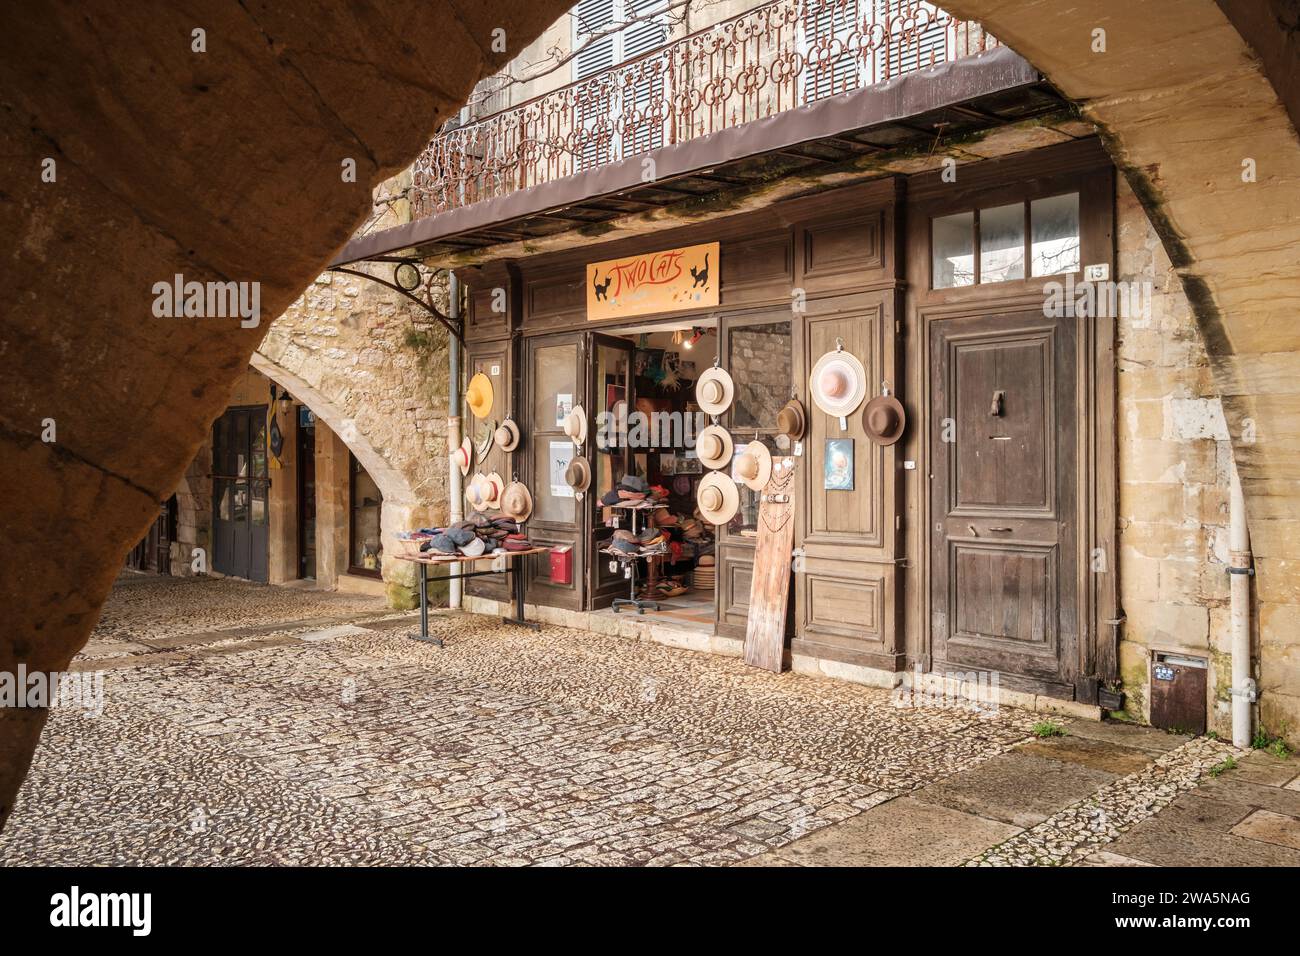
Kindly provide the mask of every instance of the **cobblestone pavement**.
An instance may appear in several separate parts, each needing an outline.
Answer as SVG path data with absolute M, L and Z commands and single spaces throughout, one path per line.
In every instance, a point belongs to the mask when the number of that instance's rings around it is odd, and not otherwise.
M 956 709 L 896 709 L 885 691 L 829 680 L 759 671 L 734 660 L 556 627 L 531 632 L 472 615 L 437 615 L 431 625 L 447 642 L 442 649 L 407 639 L 413 617 L 384 611 L 374 601 L 224 582 L 122 580 L 109 605 L 96 656 L 81 659 L 79 668 L 104 671 L 105 710 L 100 717 L 56 709 L 0 846 L 0 864 L 633 864 L 816 863 L 819 844 L 853 847 L 853 825 L 865 820 L 872 838 L 905 829 L 913 794 L 929 828 L 955 827 L 968 836 L 937 862 L 1046 862 L 1078 862 L 1145 817 L 1123 809 L 1126 784 L 1162 759 L 1177 766 L 1175 796 L 1196 785 L 1178 739 L 1147 741 L 1131 752 L 1091 754 L 1082 738 L 1059 752 L 1032 754 L 1034 715 L 1008 708 L 987 716 Z M 1069 810 L 1097 795 L 1124 826 L 1072 839 L 1047 832 L 1068 826 Z M 1108 770 L 1082 769 L 1055 789 L 1041 784 L 1044 765 L 1086 758 Z M 1004 807 L 1006 793 L 1051 789 L 1032 808 Z M 913 846 L 905 862 L 928 862 Z M 904 829 L 874 815 L 899 817 Z

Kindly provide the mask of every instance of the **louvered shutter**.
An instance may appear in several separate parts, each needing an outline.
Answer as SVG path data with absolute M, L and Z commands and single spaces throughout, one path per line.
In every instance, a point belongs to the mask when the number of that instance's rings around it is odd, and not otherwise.
M 856 89 L 860 84 L 858 80 L 858 50 L 848 48 L 846 44 L 856 29 L 859 11 L 858 0 L 812 0 L 806 6 L 803 14 L 804 44 L 806 63 L 803 75 L 804 100 L 809 103 Z M 840 50 L 838 54 L 827 60 L 825 56 L 825 49 Z
M 931 3 L 915 0 L 875 0 L 877 21 L 887 25 L 891 36 L 884 56 L 877 57 L 875 83 L 944 62 L 947 58 L 947 29 L 937 21 L 942 15 Z
M 630 101 L 621 105 L 626 120 L 622 145 L 624 158 L 663 146 L 666 110 L 664 77 L 655 58 L 647 56 L 644 62 L 645 75 L 638 75 L 633 67 L 631 88 L 625 91 Z M 622 34 L 622 62 L 630 61 L 665 45 L 668 39 L 668 26 L 663 12 L 664 0 L 624 0 L 626 7 L 626 19 L 633 22 Z
M 616 63 L 616 33 L 599 36 L 616 22 L 616 0 L 581 0 L 574 9 L 578 20 L 574 39 L 579 51 L 575 59 L 576 79 L 584 79 L 608 70 Z M 592 168 L 612 160 L 613 131 L 608 124 L 612 107 L 612 91 L 586 84 L 589 95 L 577 104 L 575 120 L 582 133 L 582 143 L 575 161 L 575 172 Z

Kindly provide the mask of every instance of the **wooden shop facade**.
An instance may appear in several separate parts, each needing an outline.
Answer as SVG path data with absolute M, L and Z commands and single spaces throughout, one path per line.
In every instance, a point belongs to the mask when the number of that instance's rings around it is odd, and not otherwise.
M 694 495 L 702 474 L 686 439 L 611 451 L 597 447 L 598 415 L 623 409 L 694 414 L 693 383 L 715 361 L 735 382 L 735 398 L 719 420 L 738 447 L 757 438 L 793 461 L 794 550 L 785 637 L 788 653 L 884 671 L 999 672 L 1002 687 L 1091 703 L 1116 673 L 1114 318 L 1049 308 L 1054 286 L 1115 274 L 1114 172 L 1096 139 L 1084 139 L 963 166 L 955 183 L 939 169 L 833 188 L 648 234 L 455 269 L 467 292 L 464 325 L 467 376 L 482 372 L 494 384 L 494 419 L 512 416 L 525 438 L 512 454 L 493 447 L 474 469 L 524 481 L 536 499 L 528 536 L 555 553 L 529 559 L 525 590 L 528 602 L 600 614 L 629 590 L 624 567 L 606 554 L 617 525 L 601 499 L 628 471 L 668 490 L 668 509 L 693 525 Z M 710 531 L 677 580 L 687 586 L 708 565 L 712 590 L 691 588 L 683 597 L 698 626 L 723 636 L 745 637 L 757 543 L 758 494 L 742 485 L 736 517 Z M 635 315 L 606 316 L 593 285 L 592 264 L 631 261 L 695 247 L 716 248 L 716 304 L 687 298 L 642 306 Z M 868 398 L 888 391 L 901 401 L 907 418 L 901 440 L 884 445 L 867 433 L 861 407 L 841 419 L 822 412 L 811 398 L 809 377 L 819 358 L 839 348 L 857 358 L 865 372 Z M 806 410 L 806 429 L 796 446 L 777 447 L 777 412 L 793 396 Z M 582 496 L 564 492 L 562 474 L 573 455 L 586 457 L 593 481 Z M 578 407 L 589 416 L 587 441 L 566 448 L 565 414 Z M 503 586 L 475 584 L 470 593 L 505 600 Z

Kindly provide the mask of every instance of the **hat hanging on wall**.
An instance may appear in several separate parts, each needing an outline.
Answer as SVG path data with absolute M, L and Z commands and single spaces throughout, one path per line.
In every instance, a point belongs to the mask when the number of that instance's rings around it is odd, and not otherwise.
M 495 509 L 499 508 L 504 482 L 500 474 L 496 472 L 490 472 L 485 479 L 485 507 L 489 509 Z
M 565 418 L 563 428 L 565 434 L 579 446 L 585 443 L 587 435 L 587 417 L 585 411 L 581 405 L 575 405 Z
M 472 446 L 469 437 L 466 436 L 459 447 L 450 456 L 453 466 L 458 467 L 463 477 L 467 475 L 472 461 Z
M 707 469 L 718 469 L 726 467 L 733 455 L 733 444 L 731 436 L 727 430 L 717 425 L 709 425 L 701 431 L 696 440 L 695 449 L 701 464 Z
M 465 498 L 474 510 L 484 510 L 487 506 L 487 500 L 488 490 L 486 486 L 486 479 L 482 473 L 476 473 L 473 479 L 471 479 L 465 490 Z
M 784 436 L 791 442 L 801 441 L 806 431 L 806 414 L 802 403 L 796 398 L 792 398 L 778 411 L 777 422 L 778 437 Z
M 518 447 L 520 439 L 520 430 L 512 419 L 506 418 L 495 431 L 495 441 L 498 447 L 505 452 L 512 452 Z
M 863 424 L 868 437 L 878 445 L 887 446 L 896 443 L 904 433 L 906 426 L 906 413 L 903 406 L 885 384 L 882 388 L 882 394 L 868 402 L 863 414 Z
M 772 462 L 770 451 L 761 441 L 755 440 L 744 446 L 733 464 L 732 475 L 735 480 L 742 482 L 752 490 L 761 492 L 771 478 Z
M 720 367 L 714 365 L 700 375 L 695 384 L 695 398 L 703 412 L 710 415 L 722 415 L 730 406 L 734 397 L 734 383 L 729 373 Z
M 480 463 L 485 462 L 493 446 L 496 426 L 496 422 L 488 422 L 480 433 L 476 427 L 476 442 L 475 447 Z
M 473 415 L 479 419 L 485 418 L 490 414 L 493 404 L 493 386 L 488 376 L 480 371 L 471 378 L 466 394 L 466 404 Z
M 713 471 L 704 476 L 701 480 L 697 490 L 697 502 L 702 518 L 715 525 L 727 524 L 735 515 L 739 506 L 739 492 L 735 482 L 723 473 L 718 471 Z
M 521 523 L 525 521 L 531 516 L 533 505 L 531 494 L 525 485 L 516 480 L 506 487 L 501 496 L 500 509 L 503 515 Z
M 585 458 L 575 457 L 568 465 L 565 472 L 565 479 L 570 488 L 580 495 L 589 488 L 591 479 L 590 468 Z
M 843 350 L 842 340 L 836 339 L 836 350 L 824 354 L 816 363 L 809 378 L 810 395 L 815 405 L 828 415 L 842 420 L 857 410 L 866 396 L 866 372 L 860 360 L 855 356 Z

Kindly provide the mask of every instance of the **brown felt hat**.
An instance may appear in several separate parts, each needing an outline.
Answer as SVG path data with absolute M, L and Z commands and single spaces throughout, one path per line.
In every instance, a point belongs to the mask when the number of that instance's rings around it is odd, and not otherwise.
M 797 399 L 792 398 L 779 410 L 777 418 L 777 427 L 779 433 L 786 436 L 792 441 L 801 441 L 806 431 L 806 414 L 802 403 Z
M 900 439 L 906 428 L 906 413 L 901 403 L 892 394 L 878 396 L 867 403 L 863 416 L 863 426 L 869 438 L 878 445 L 886 446 L 894 444 Z

